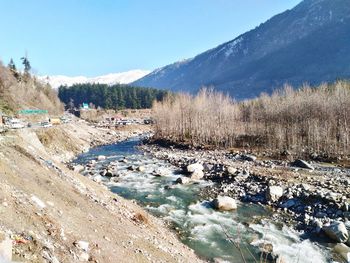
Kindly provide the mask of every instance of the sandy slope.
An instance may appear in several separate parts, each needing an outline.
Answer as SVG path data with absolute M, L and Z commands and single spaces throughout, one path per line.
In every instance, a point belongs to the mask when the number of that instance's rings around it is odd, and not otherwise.
M 102 142 L 118 136 L 88 126 L 84 123 L 75 123 L 41 130 L 22 130 L 0 135 L 0 242 L 7 236 L 14 242 L 13 251 L 13 260 L 29 262 L 78 262 L 86 260 L 93 262 L 196 262 L 200 261 L 191 250 L 178 241 L 174 233 L 170 232 L 161 221 L 145 213 L 142 209 L 132 202 L 110 193 L 106 188 L 68 169 L 61 161 L 66 160 L 76 153 L 88 148 L 93 140 L 98 140 Z M 78 241 L 87 241 L 89 246 L 86 252 L 73 242 Z

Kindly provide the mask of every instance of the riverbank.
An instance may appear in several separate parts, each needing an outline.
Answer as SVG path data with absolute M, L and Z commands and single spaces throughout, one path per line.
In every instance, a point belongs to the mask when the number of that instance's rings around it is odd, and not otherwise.
M 77 120 L 72 123 L 44 129 L 26 129 L 9 132 L 0 137 L 0 247 L 1 255 L 7 260 L 23 262 L 104 262 L 200 262 L 196 255 L 178 240 L 175 234 L 168 230 L 162 221 L 148 214 L 133 202 L 124 199 L 112 193 L 105 187 L 81 175 L 76 171 L 68 169 L 66 163 L 79 153 L 85 152 L 91 147 L 123 140 L 133 135 L 144 133 L 143 129 L 128 131 L 105 130 L 95 128 L 82 121 Z
M 184 149 L 169 146 L 163 147 L 156 144 L 146 144 L 141 146 L 142 150 L 179 168 L 183 173 L 188 174 L 186 178 L 181 177 L 173 183 L 189 184 L 199 179 L 215 183 L 201 190 L 200 197 L 202 201 L 211 201 L 219 195 L 231 197 L 244 203 L 251 203 L 260 204 L 272 211 L 272 220 L 277 223 L 285 224 L 305 233 L 309 237 L 329 244 L 330 249 L 334 247 L 336 243 L 350 243 L 347 239 L 350 226 L 349 222 L 350 216 L 349 208 L 350 194 L 350 169 L 332 164 L 316 162 L 308 163 L 301 160 L 294 162 L 283 160 L 274 160 L 256 156 L 251 153 L 243 152 L 233 152 L 221 150 L 206 150 Z M 348 230 L 341 229 L 336 237 L 328 233 L 329 226 L 336 228 L 340 225 L 343 229 L 343 222 Z M 197 163 L 200 171 L 188 171 L 188 165 Z M 342 240 L 338 238 L 343 233 L 346 237 Z M 195 180 L 187 179 L 193 177 Z

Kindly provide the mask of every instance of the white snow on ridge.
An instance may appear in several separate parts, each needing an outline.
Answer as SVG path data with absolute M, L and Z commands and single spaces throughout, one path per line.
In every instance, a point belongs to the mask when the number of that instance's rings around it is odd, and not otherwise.
M 62 85 L 70 86 L 74 84 L 89 83 L 95 83 L 111 85 L 116 84 L 127 84 L 135 81 L 143 77 L 151 72 L 146 70 L 132 70 L 127 72 L 117 73 L 113 73 L 101 76 L 88 78 L 90 77 L 80 76 L 72 77 L 60 75 L 46 76 L 38 76 L 38 79 L 44 82 L 44 83 L 48 83 L 55 89 Z

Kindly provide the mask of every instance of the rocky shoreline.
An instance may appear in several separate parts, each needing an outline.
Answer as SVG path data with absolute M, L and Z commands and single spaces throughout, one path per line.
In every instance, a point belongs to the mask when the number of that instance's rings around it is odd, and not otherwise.
M 14 131 L 0 137 L 0 212 L 2 216 L 0 224 L 0 260 L 26 262 L 172 262 L 202 262 L 192 251 L 182 244 L 173 233 L 166 228 L 162 221 L 148 214 L 133 202 L 124 199 L 112 193 L 105 187 L 67 168 L 66 163 L 80 153 L 87 151 L 91 147 L 123 140 L 140 133 L 135 130 L 122 132 L 97 129 L 82 121 L 78 120 L 70 124 L 44 129 Z
M 188 177 L 179 179 L 174 182 L 184 184 L 203 179 L 214 182 L 214 186 L 206 187 L 201 193 L 201 200 L 214 200 L 219 196 L 229 197 L 244 202 L 260 204 L 271 210 L 273 221 L 286 224 L 298 230 L 304 231 L 307 235 L 311 235 L 323 238 L 328 242 L 344 245 L 341 249 L 350 252 L 350 241 L 349 237 L 350 227 L 350 169 L 339 167 L 329 164 L 315 162 L 311 163 L 301 160 L 291 162 L 280 160 L 269 160 L 241 152 L 231 152 L 220 150 L 205 150 L 183 149 L 172 147 L 165 147 L 155 144 L 147 143 L 140 146 L 142 150 L 160 159 L 165 160 L 188 173 Z

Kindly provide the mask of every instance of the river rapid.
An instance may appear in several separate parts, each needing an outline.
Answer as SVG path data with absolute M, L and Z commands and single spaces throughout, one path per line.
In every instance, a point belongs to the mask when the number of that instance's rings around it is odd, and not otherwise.
M 238 203 L 237 211 L 223 212 L 217 211 L 213 209 L 209 200 L 203 200 L 198 197 L 201 189 L 213 183 L 204 181 L 188 185 L 174 184 L 175 180 L 181 176 L 181 170 L 162 160 L 157 159 L 150 155 L 138 150 L 137 146 L 140 142 L 141 138 L 133 138 L 126 141 L 110 145 L 93 148 L 88 152 L 78 156 L 74 163 L 85 165 L 103 155 L 106 159 L 98 161 L 94 166 L 92 172 L 97 176 L 108 166 L 114 166 L 117 176 L 112 178 L 102 177 L 102 181 L 113 192 L 127 199 L 134 200 L 146 210 L 153 215 L 161 218 L 169 223 L 169 227 L 177 232 L 181 241 L 190 247 L 202 258 L 209 261 L 228 262 L 286 262 L 329 262 L 329 252 L 327 248 L 302 237 L 302 233 L 297 232 L 285 226 L 274 223 L 271 217 L 271 212 L 261 205 L 242 203 Z M 91 176 L 91 170 L 89 175 L 86 171 L 86 176 Z

